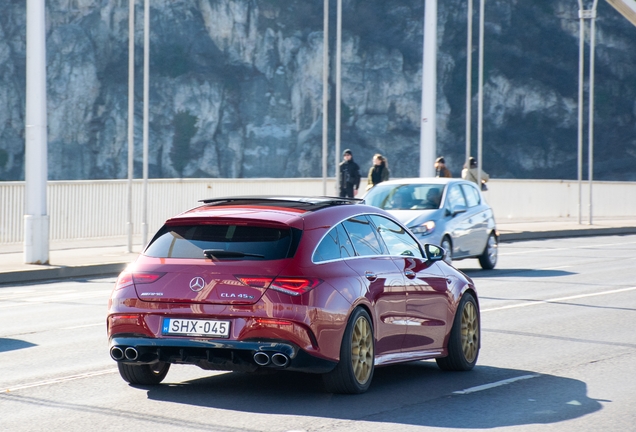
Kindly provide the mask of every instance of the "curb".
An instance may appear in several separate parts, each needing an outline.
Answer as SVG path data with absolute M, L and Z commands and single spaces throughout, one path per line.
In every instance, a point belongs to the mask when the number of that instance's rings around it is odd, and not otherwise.
M 0 285 L 65 279 L 86 277 L 113 276 L 118 274 L 128 266 L 131 262 L 121 262 L 117 263 L 95 264 L 79 266 L 53 266 L 42 268 L 5 272 L 0 272 Z M 510 242 L 577 237 L 623 235 L 628 234 L 636 234 L 636 227 L 612 227 L 610 228 L 587 228 L 567 230 L 543 231 L 499 232 L 499 242 Z
M 599 236 L 624 235 L 627 234 L 636 234 L 636 227 L 612 227 L 608 228 L 587 228 L 556 231 L 527 231 L 503 233 L 500 232 L 499 239 L 500 242 L 510 242 L 535 240 L 578 237 Z
M 35 282 L 47 280 L 67 279 L 73 278 L 116 275 L 123 271 L 129 263 L 123 262 L 121 263 L 115 263 L 99 264 L 79 266 L 62 266 L 64 267 L 53 266 L 50 268 L 45 268 L 30 270 L 24 270 L 0 273 L 0 284 Z

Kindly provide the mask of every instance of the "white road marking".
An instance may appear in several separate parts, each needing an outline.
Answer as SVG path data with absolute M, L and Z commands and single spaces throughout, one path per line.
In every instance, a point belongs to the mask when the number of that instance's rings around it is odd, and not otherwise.
M 46 303 L 62 301 L 76 300 L 104 297 L 106 300 L 112 291 L 113 290 L 109 289 L 108 290 L 90 291 L 91 292 L 79 291 L 68 292 L 64 294 L 60 294 L 43 296 L 37 296 L 22 298 L 17 297 L 10 300 L 4 300 L 9 303 L 0 304 L 0 309 L 5 308 L 11 308 L 28 304 L 31 305 L 35 303 Z
M 575 295 L 566 297 L 555 298 L 543 300 L 538 300 L 532 301 L 516 304 L 492 308 L 486 309 L 481 309 L 481 312 L 488 312 L 509 309 L 526 307 L 571 300 L 596 296 L 607 295 L 636 290 L 636 286 L 632 287 L 599 292 Z
M 59 329 L 61 330 L 71 330 L 75 329 L 91 327 L 98 326 L 103 326 L 107 323 L 103 322 L 98 323 L 90 324 L 74 326 L 70 327 L 65 327 Z
M 540 376 L 540 374 L 532 374 L 530 375 L 525 375 L 496 382 L 473 387 L 466 389 L 453 392 L 453 394 L 463 395 L 477 392 L 510 384 L 517 381 L 530 379 L 535 378 Z
M 17 385 L 14 387 L 8 388 L 3 391 L 4 393 L 9 392 L 30 388 L 60 383 L 103 375 L 114 373 L 119 370 L 116 368 L 111 368 L 106 370 L 91 372 L 63 377 L 47 380 L 31 383 L 21 385 Z
M 499 255 L 518 255 L 534 253 L 539 253 L 544 254 L 547 252 L 563 251 L 577 249 L 593 249 L 607 247 L 612 248 L 618 246 L 634 245 L 636 242 L 623 242 L 619 243 L 613 243 L 593 245 L 587 244 L 578 246 L 574 246 L 565 248 L 536 248 L 528 250 L 512 252 L 503 252 L 499 251 Z

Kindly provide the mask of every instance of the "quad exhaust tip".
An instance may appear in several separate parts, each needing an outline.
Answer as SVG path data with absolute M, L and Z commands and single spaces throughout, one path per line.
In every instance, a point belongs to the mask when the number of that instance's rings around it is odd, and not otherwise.
M 289 357 L 282 353 L 276 353 L 270 354 L 266 352 L 256 352 L 253 357 L 255 363 L 260 366 L 265 366 L 270 365 L 276 367 L 285 367 L 289 365 L 290 361 Z
M 125 349 L 124 354 L 127 360 L 131 360 L 132 361 L 137 360 L 139 355 L 138 351 L 134 348 L 133 347 L 129 347 Z
M 133 361 L 138 360 L 139 356 L 139 353 L 137 349 L 133 347 L 126 347 L 126 348 L 115 346 L 110 349 L 110 354 L 112 359 L 118 361 L 126 360 Z
M 258 352 L 254 354 L 253 358 L 256 364 L 260 366 L 265 366 L 269 364 L 270 362 L 270 358 L 268 354 L 264 352 Z
M 119 361 L 123 359 L 124 357 L 124 351 L 119 347 L 115 346 L 111 348 L 110 353 L 112 359 L 113 357 L 113 360 Z
M 271 356 L 271 360 L 272 364 L 278 367 L 284 367 L 288 365 L 289 363 L 289 358 L 285 355 L 281 353 L 276 353 Z

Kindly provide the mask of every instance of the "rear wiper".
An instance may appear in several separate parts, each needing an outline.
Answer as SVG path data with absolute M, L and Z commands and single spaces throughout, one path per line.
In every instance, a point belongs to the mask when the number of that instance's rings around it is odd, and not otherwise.
M 217 249 L 207 249 L 203 250 L 203 254 L 209 258 L 236 258 L 249 257 L 264 258 L 264 255 L 248 253 L 237 251 L 229 251 Z

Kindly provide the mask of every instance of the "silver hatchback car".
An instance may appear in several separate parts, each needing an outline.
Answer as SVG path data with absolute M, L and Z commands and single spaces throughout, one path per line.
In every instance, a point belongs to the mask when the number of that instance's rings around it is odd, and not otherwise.
M 485 201 L 480 191 L 474 183 L 460 179 L 448 178 L 414 178 L 385 181 L 373 187 L 362 199 L 365 204 L 382 208 L 392 214 L 411 230 L 422 243 L 430 243 L 439 245 L 446 250 L 446 262 L 468 258 L 478 258 L 482 269 L 493 269 L 497 263 L 498 247 L 498 234 L 492 209 Z

